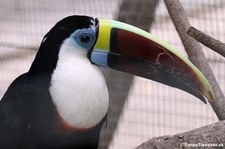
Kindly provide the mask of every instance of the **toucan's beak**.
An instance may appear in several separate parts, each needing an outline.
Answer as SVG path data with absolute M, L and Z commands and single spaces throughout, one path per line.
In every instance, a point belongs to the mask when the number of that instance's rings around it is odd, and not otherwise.
M 133 74 L 142 77 L 156 81 L 174 87 L 178 88 L 187 92 L 197 97 L 201 100 L 206 103 L 206 98 L 210 101 L 214 100 L 215 96 L 213 91 L 208 81 L 205 77 L 186 57 L 182 55 L 174 48 L 167 43 L 138 28 L 127 24 L 112 20 L 98 19 L 98 35 L 96 43 L 90 55 L 90 59 L 94 64 Z

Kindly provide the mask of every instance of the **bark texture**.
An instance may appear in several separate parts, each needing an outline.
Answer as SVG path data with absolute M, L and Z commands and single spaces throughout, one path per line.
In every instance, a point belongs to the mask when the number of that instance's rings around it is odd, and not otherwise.
M 221 42 L 222 41 L 217 40 L 201 31 L 191 26 L 190 26 L 187 31 L 186 33 L 190 36 L 194 38 L 194 39 L 198 41 L 212 50 L 216 52 L 222 56 L 225 57 L 225 43 Z
M 187 132 L 171 136 L 166 136 L 154 138 L 151 139 L 137 147 L 136 149 L 164 149 L 193 148 L 224 148 L 225 146 L 225 121 L 220 121 L 220 122 L 203 127 Z

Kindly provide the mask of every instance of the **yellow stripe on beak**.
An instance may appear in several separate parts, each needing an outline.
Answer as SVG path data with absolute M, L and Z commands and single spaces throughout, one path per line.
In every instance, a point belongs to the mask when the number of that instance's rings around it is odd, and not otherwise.
M 99 30 L 98 39 L 96 43 L 95 48 L 99 48 L 99 49 L 103 50 L 103 49 L 108 51 L 110 47 L 110 41 L 111 27 L 109 23 L 103 20 L 99 19 L 99 23 L 101 23 L 98 25 L 102 27 L 99 27 Z

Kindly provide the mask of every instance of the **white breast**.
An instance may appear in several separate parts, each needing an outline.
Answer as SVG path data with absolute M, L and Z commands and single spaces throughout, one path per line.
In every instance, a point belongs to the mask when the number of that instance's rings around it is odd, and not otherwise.
M 102 118 L 106 115 L 108 109 L 109 99 L 108 90 L 103 76 L 100 70 L 90 62 L 86 56 L 87 50 L 80 48 L 70 41 L 70 39 L 66 39 L 60 50 L 57 65 L 52 75 L 51 81 L 51 85 L 49 90 L 52 97 L 53 102 L 55 105 L 59 114 L 64 120 L 68 125 L 78 128 L 89 128 L 94 126 L 100 122 Z

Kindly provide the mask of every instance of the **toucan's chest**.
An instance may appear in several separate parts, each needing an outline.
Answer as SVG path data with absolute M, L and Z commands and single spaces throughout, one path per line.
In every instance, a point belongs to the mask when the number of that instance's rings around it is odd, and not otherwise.
M 31 148 L 34 146 L 35 149 L 46 149 L 53 148 L 51 149 L 65 148 L 69 148 L 67 149 L 74 148 L 85 148 L 87 144 L 88 145 L 91 144 L 91 149 L 93 145 L 96 149 L 98 144 L 100 131 L 102 124 L 103 123 L 100 123 L 94 127 L 89 129 L 83 130 L 78 129 L 71 127 L 66 124 L 61 120 L 57 119 L 53 120 L 53 118 L 51 123 L 43 123 L 45 128 L 41 127 L 38 127 L 30 128 L 34 130 L 32 130 L 30 135 L 28 134 L 26 138 L 28 138 L 23 142 L 25 143 L 24 147 L 27 148 Z M 31 146 L 28 145 L 30 144 Z
M 64 122 L 69 126 L 74 127 L 80 129 L 87 129 L 96 126 L 103 118 L 105 116 L 108 109 L 109 99 L 107 87 L 103 76 L 99 69 L 95 66 L 91 64 L 89 60 L 85 57 L 80 56 L 76 55 L 76 51 L 72 48 L 67 45 L 66 47 L 62 47 L 59 54 L 59 58 L 55 69 L 52 75 L 51 80 L 51 84 L 49 90 L 52 100 L 52 101 L 55 106 L 58 113 Z
M 28 129 L 26 137 L 24 143 L 24 148 L 33 148 L 35 145 L 35 149 L 39 149 L 40 148 L 44 149 L 53 148 L 69 148 L 69 146 L 73 147 L 79 146 L 78 149 L 80 146 L 84 146 L 89 143 L 93 141 L 96 145 L 98 143 L 99 135 L 101 127 L 104 121 L 104 120 L 100 121 L 98 124 L 93 127 L 89 128 L 77 128 L 76 126 L 72 126 L 68 125 L 66 121 L 60 116 L 58 110 L 57 112 L 56 106 L 50 101 L 52 100 L 44 100 L 35 107 L 34 108 L 33 114 L 30 125 Z

